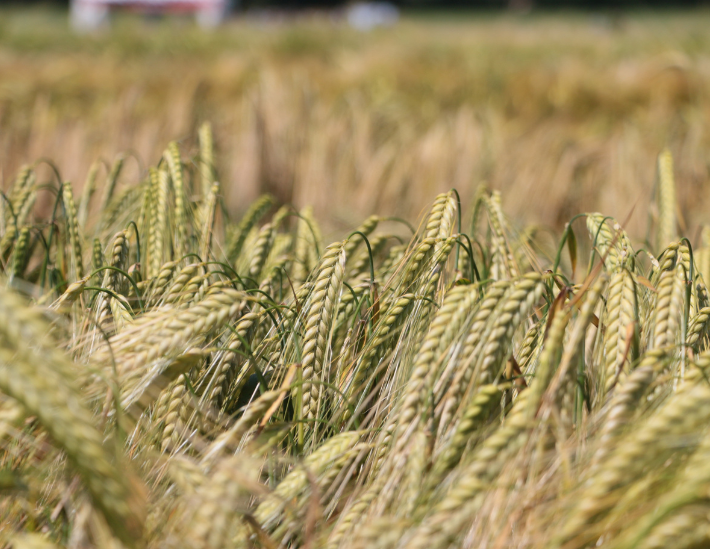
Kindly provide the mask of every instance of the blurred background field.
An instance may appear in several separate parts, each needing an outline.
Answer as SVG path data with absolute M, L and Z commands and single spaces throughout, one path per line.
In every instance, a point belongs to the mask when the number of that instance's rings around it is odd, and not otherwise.
M 436 194 L 455 187 L 469 204 L 479 184 L 502 190 L 504 210 L 516 224 L 537 223 L 558 228 L 580 211 L 602 211 L 623 221 L 634 210 L 626 228 L 643 241 L 648 227 L 658 154 L 666 145 L 673 152 L 684 233 L 694 235 L 700 216 L 710 208 L 707 189 L 710 145 L 710 11 L 602 13 L 405 13 L 395 26 L 362 33 L 351 29 L 333 12 L 307 12 L 299 15 L 255 14 L 232 19 L 215 31 L 203 32 L 187 19 L 143 19 L 123 13 L 114 18 L 110 29 L 91 35 L 74 35 L 68 28 L 65 11 L 49 8 L 3 8 L 0 12 L 0 160 L 4 188 L 21 165 L 45 156 L 54 160 L 64 179 L 81 186 L 93 161 L 104 158 L 109 166 L 120 152 L 130 155 L 120 185 L 131 185 L 145 175 L 144 166 L 156 164 L 169 140 L 178 139 L 185 154 L 195 151 L 196 128 L 204 121 L 212 122 L 219 161 L 218 171 L 229 209 L 241 213 L 258 194 L 271 191 L 280 201 L 312 206 L 329 231 L 345 230 L 372 212 L 415 220 Z

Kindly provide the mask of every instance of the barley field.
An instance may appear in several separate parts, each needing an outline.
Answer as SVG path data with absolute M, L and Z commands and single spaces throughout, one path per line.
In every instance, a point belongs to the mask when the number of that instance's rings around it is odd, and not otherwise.
M 710 546 L 710 295 L 710 207 L 708 203 L 709 13 L 628 14 L 618 18 L 573 14 L 519 16 L 408 16 L 394 28 L 361 35 L 318 13 L 292 21 L 244 19 L 207 36 L 184 21 L 142 21 L 120 16 L 111 30 L 91 37 L 68 33 L 60 13 L 4 10 L 0 22 L 0 353 L 0 548 L 89 548 L 562 549 L 702 548 Z

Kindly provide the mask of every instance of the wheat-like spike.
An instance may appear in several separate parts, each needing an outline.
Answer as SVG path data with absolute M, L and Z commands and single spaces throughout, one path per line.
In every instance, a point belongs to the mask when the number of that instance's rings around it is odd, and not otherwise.
M 159 212 L 159 188 L 160 180 L 157 169 L 150 167 L 148 174 L 148 190 L 145 192 L 149 200 L 148 209 L 144 229 L 148 234 L 145 246 L 145 253 L 147 257 L 146 266 L 146 275 L 148 279 L 154 278 L 157 273 L 157 267 L 160 261 L 159 259 L 155 257 L 158 234 L 157 233 L 161 230 L 158 225 L 160 213 Z
M 105 260 L 103 251 L 103 247 L 100 240 L 98 238 L 94 238 L 92 248 L 92 268 L 95 272 L 100 269 L 104 266 Z M 93 284 L 99 286 L 104 276 L 99 272 L 94 275 L 94 279 Z
M 110 266 L 125 270 L 127 270 L 128 255 L 129 251 L 128 231 L 121 231 L 115 235 L 113 241 L 108 262 Z M 103 287 L 110 289 L 121 294 L 125 294 L 127 289 L 128 283 L 122 274 L 114 270 L 106 270 L 104 277 Z
M 241 317 L 239 321 L 234 328 L 234 334 L 231 338 L 227 346 L 228 350 L 222 353 L 216 364 L 214 372 L 209 382 L 208 388 L 205 394 L 205 400 L 221 406 L 224 400 L 223 393 L 226 387 L 231 380 L 230 377 L 236 375 L 233 371 L 236 367 L 239 357 L 239 352 L 243 346 L 243 341 L 249 341 L 248 334 L 257 325 L 261 318 L 261 314 L 250 312 Z
M 19 231 L 27 222 L 37 197 L 37 193 L 34 187 L 34 177 L 30 177 L 31 181 L 26 184 L 18 194 L 19 195 L 13 205 L 16 218 L 8 220 L 5 228 L 5 232 L 0 240 L 0 256 L 6 256 L 17 236 Z
M 353 538 L 348 546 L 352 549 L 389 549 L 396 546 L 404 533 L 412 526 L 408 520 L 395 518 L 389 515 L 376 517 L 370 520 L 354 533 Z
M 250 278 L 257 280 L 260 278 L 261 273 L 274 240 L 274 226 L 268 223 L 260 229 L 254 246 L 250 256 L 248 273 Z
M 247 512 L 249 499 L 257 485 L 255 470 L 243 456 L 230 456 L 221 460 L 215 467 L 208 479 L 198 487 L 194 496 L 190 498 L 186 513 L 181 524 L 185 531 L 185 540 L 188 547 L 198 547 L 206 549 L 220 549 L 231 546 L 247 547 L 247 531 L 238 519 L 239 515 Z
M 404 272 L 402 274 L 399 286 L 403 291 L 416 291 L 418 284 L 415 285 L 415 281 L 419 283 L 419 277 L 423 265 L 427 264 L 433 253 L 438 241 L 434 238 L 427 238 L 422 240 L 407 261 Z
M 55 310 L 61 311 L 74 303 L 80 297 L 89 281 L 90 277 L 88 274 L 87 276 L 79 280 L 68 285 L 68 286 L 64 293 L 52 304 L 51 308 Z
M 412 283 L 416 280 L 423 266 L 427 264 L 429 259 L 439 251 L 443 245 L 443 240 L 450 236 L 455 216 L 456 204 L 451 193 L 444 193 L 437 196 L 429 212 L 425 225 L 422 239 L 412 253 L 401 276 L 399 287 L 405 291 L 411 290 Z
M 254 515 L 255 519 L 262 524 L 272 523 L 278 520 L 280 512 L 286 504 L 308 486 L 308 471 L 315 475 L 323 474 L 327 468 L 335 466 L 348 456 L 348 452 L 360 439 L 361 433 L 357 431 L 347 431 L 338 434 L 328 440 L 312 453 L 306 457 L 303 463 L 303 467 L 296 467 L 282 479 L 272 494 L 259 504 Z
M 183 373 L 165 390 L 156 403 L 156 407 L 154 416 L 156 424 L 162 425 L 162 432 L 160 440 L 161 450 L 164 452 L 169 449 L 178 447 L 180 442 L 180 434 L 179 427 L 186 425 L 188 413 L 185 398 L 187 393 L 186 378 Z
M 270 390 L 263 393 L 246 407 L 243 414 L 234 424 L 230 429 L 224 432 L 211 443 L 202 453 L 202 462 L 207 463 L 213 460 L 226 451 L 235 451 L 242 439 L 256 424 L 279 398 L 281 398 L 284 392 L 283 390 Z
M 605 393 L 619 379 L 619 375 L 623 368 L 623 362 L 626 345 L 626 334 L 629 324 L 634 322 L 637 296 L 633 279 L 630 273 L 625 269 L 621 268 L 614 272 L 610 279 L 608 291 L 605 323 L 606 327 L 604 338 L 604 355 Z M 634 357 L 629 357 L 631 362 Z
M 160 269 L 160 267 L 165 260 L 166 254 L 165 248 L 170 239 L 165 237 L 168 230 L 168 224 L 167 217 L 169 209 L 169 176 L 167 170 L 157 170 L 151 169 L 149 173 L 152 186 L 156 195 L 155 205 L 156 209 L 156 216 L 151 221 L 148 238 L 148 259 L 150 263 L 149 277 L 156 276 Z
M 84 276 L 83 269 L 81 238 L 79 230 L 79 224 L 71 183 L 65 182 L 62 187 L 63 193 L 63 200 L 65 208 L 65 212 L 67 217 L 67 224 L 72 250 L 72 257 L 75 267 L 75 278 L 79 279 Z
M 182 256 L 186 249 L 187 243 L 187 225 L 188 221 L 187 208 L 187 197 L 182 167 L 182 162 L 179 149 L 177 143 L 173 141 L 169 143 L 168 147 L 163 155 L 168 165 L 174 193 L 175 204 L 174 211 L 174 226 L 175 230 L 174 239 L 174 246 L 176 257 Z
M 363 383 L 372 372 L 373 366 L 384 356 L 386 352 L 394 343 L 393 334 L 403 323 L 412 303 L 415 298 L 414 294 L 404 294 L 392 304 L 377 326 L 370 342 L 361 357 L 355 365 L 347 383 L 347 394 L 352 405 L 362 396 Z M 351 418 L 351 412 L 349 408 L 343 411 L 345 421 Z
M 658 209 L 657 250 L 659 251 L 669 244 L 677 240 L 676 221 L 676 195 L 673 170 L 673 159 L 670 150 L 666 149 L 658 156 Z
M 33 190 L 36 180 L 36 174 L 31 166 L 26 165 L 21 168 L 13 182 L 12 187 L 9 193 L 11 202 L 16 216 L 20 214 L 21 209 Z M 5 227 L 6 231 L 10 225 L 16 222 L 10 215 L 5 218 Z
M 439 243 L 429 270 L 424 276 L 424 283 L 421 289 L 422 295 L 429 299 L 434 300 L 445 265 L 454 246 L 458 237 L 452 236 Z
M 205 121 L 200 127 L 198 132 L 199 144 L 199 161 L 200 175 L 202 187 L 202 195 L 206 202 L 210 201 L 209 196 L 212 190 L 215 179 L 214 146 L 211 123 Z
M 359 226 L 353 232 L 358 231 L 368 237 L 377 227 L 381 218 L 375 214 L 369 217 Z M 353 254 L 363 242 L 362 236 L 354 235 L 347 240 L 344 247 L 346 256 L 349 260 L 355 257 Z
M 425 476 L 430 459 L 429 453 L 430 447 L 429 437 L 424 427 L 422 425 L 412 436 L 408 447 L 407 452 L 410 457 L 407 462 L 407 466 L 403 481 L 404 486 L 401 489 L 402 496 L 398 502 L 398 515 L 404 517 L 412 516 L 416 508 L 422 489 L 422 480 Z
M 648 350 L 639 364 L 620 384 L 614 391 L 597 438 L 599 446 L 594 455 L 594 463 L 598 464 L 604 461 L 605 457 L 611 452 L 623 430 L 628 426 L 631 418 L 645 392 L 652 382 L 660 367 L 666 366 L 668 357 L 666 349 Z
M 302 364 L 303 369 L 302 376 L 303 380 L 302 417 L 306 419 L 311 419 L 315 417 L 321 392 L 321 386 L 317 383 L 310 383 L 311 380 L 321 381 L 328 342 L 328 338 L 341 290 L 344 272 L 345 256 L 342 243 L 336 243 L 331 245 L 326 249 L 322 259 L 311 295 L 311 303 L 306 317 Z
M 708 323 L 710 320 L 710 307 L 703 307 L 698 312 L 689 322 L 688 333 L 686 339 L 686 345 L 695 349 L 696 351 L 699 350 L 699 345 L 702 339 L 707 335 Z
M 16 207 L 18 199 L 24 195 L 27 188 L 33 186 L 34 170 L 30 165 L 24 164 L 20 169 L 12 182 L 11 187 L 8 192 L 11 201 L 14 207 Z M 7 206 L 3 201 L 3 209 Z
M 697 295 L 697 299 L 694 299 L 695 303 L 694 307 L 689 312 L 689 314 L 697 314 L 703 308 L 710 306 L 710 294 L 701 274 L 696 271 L 696 274 L 694 282 L 694 290 L 696 291 L 691 294 L 693 296 Z
M 549 390 L 553 394 L 562 427 L 571 428 L 574 418 L 575 411 L 574 407 L 580 373 L 576 367 L 595 308 L 605 287 L 609 280 L 608 274 L 602 273 L 586 294 L 584 302 L 575 321 L 562 355 L 556 379 Z
M 169 479 L 178 489 L 182 494 L 190 496 L 194 495 L 199 488 L 208 480 L 204 470 L 191 458 L 183 454 L 176 454 L 169 457 L 167 462 L 166 473 Z
M 110 296 L 109 300 L 111 313 L 114 323 L 114 328 L 116 332 L 120 331 L 133 321 L 133 318 L 130 312 L 130 305 L 124 296 L 119 296 L 120 300 Z
M 540 339 L 540 323 L 536 322 L 526 333 L 521 344 L 520 349 L 518 352 L 517 361 L 521 371 L 525 372 L 530 365 L 534 357 L 536 351 L 539 347 Z
M 452 198 L 449 193 L 442 193 L 437 196 L 431 208 L 425 225 L 423 239 L 433 239 L 442 238 L 441 234 L 446 232 L 446 228 L 445 223 L 449 221 L 453 214 L 449 211 Z M 449 235 L 447 233 L 444 238 Z M 452 228 L 449 225 L 449 230 Z
M 146 296 L 147 304 L 151 307 L 158 303 L 169 289 L 175 270 L 180 262 L 174 261 L 170 261 L 161 265 L 156 277 L 149 280 L 149 285 L 144 295 Z
M 125 270 L 127 266 L 128 252 L 128 244 L 127 231 L 121 231 L 114 236 L 113 242 L 108 262 L 110 266 L 120 269 Z M 115 298 L 102 293 L 97 300 L 97 324 L 106 329 L 108 328 L 107 323 L 112 316 L 112 309 L 119 313 L 119 311 L 114 307 L 121 306 L 117 304 L 111 305 Z M 106 269 L 104 272 L 102 287 L 119 294 L 126 294 L 127 282 L 122 274 L 112 269 Z M 113 321 L 117 323 L 117 319 L 114 317 Z
M 167 304 L 174 304 L 179 303 L 183 296 L 188 295 L 187 287 L 191 280 L 197 276 L 202 265 L 198 263 L 193 263 L 182 268 L 177 274 L 168 288 L 164 293 L 162 299 L 162 303 Z
M 407 251 L 407 246 L 403 244 L 399 245 L 393 246 L 379 268 L 376 270 L 375 275 L 376 280 L 387 280 L 395 271 L 404 257 Z
M 706 505 L 684 507 L 652 529 L 647 537 L 634 546 L 640 549 L 663 549 L 670 547 L 679 549 L 705 547 L 710 541 L 710 510 Z M 625 546 L 619 544 L 620 548 Z
M 497 269 L 493 269 L 491 275 L 494 280 L 499 280 L 505 278 L 514 278 L 518 276 L 519 270 L 514 256 L 509 246 L 505 228 L 506 224 L 504 218 L 501 205 L 501 197 L 499 191 L 494 191 L 489 198 L 485 201 L 492 233 L 493 257 L 494 266 L 501 265 L 505 271 L 496 273 Z
M 226 255 L 227 261 L 233 265 L 242 252 L 242 248 L 249 232 L 266 212 L 272 207 L 275 202 L 274 196 L 269 195 L 263 195 L 252 203 L 236 228 L 236 234 L 228 245 Z
M 606 217 L 598 213 L 587 213 L 587 227 L 591 238 L 596 240 L 596 249 L 601 259 L 606 257 L 605 264 L 606 269 L 613 271 L 621 267 L 625 267 L 633 255 L 633 250 L 630 242 L 626 234 L 618 223 L 611 218 Z M 608 225 L 613 224 L 613 231 Z
M 400 398 L 399 408 L 390 416 L 381 441 L 381 448 L 386 449 L 389 445 L 390 437 L 395 439 L 395 446 L 391 453 L 395 455 L 400 453 L 408 441 L 407 433 L 411 433 L 410 425 L 421 413 L 427 390 L 440 369 L 437 358 L 450 343 L 444 335 L 448 332 L 451 338 L 456 331 L 456 325 L 461 326 L 472 303 L 476 297 L 476 290 L 463 286 L 457 286 L 452 289 L 446 297 L 441 307 L 437 312 L 419 349 L 416 354 L 407 378 L 407 383 Z
M 480 364 L 476 372 L 480 382 L 486 384 L 491 382 L 498 373 L 496 369 L 502 358 L 505 342 L 510 340 L 518 326 L 542 295 L 543 290 L 542 277 L 536 273 L 528 273 L 515 282 L 512 287 L 512 291 L 498 312 L 493 324 L 491 332 L 483 346 Z
M 680 436 L 687 433 L 691 433 L 710 419 L 710 388 L 704 382 L 696 383 L 688 381 L 669 399 L 659 411 L 653 414 L 625 440 L 614 448 L 611 454 L 599 468 L 597 473 L 580 497 L 580 503 L 568 517 L 557 540 L 560 545 L 577 537 L 589 526 L 605 515 L 616 503 L 622 495 L 622 488 L 632 482 L 643 469 L 645 463 L 652 459 L 661 459 L 662 453 L 649 450 L 667 435 Z
M 133 326 L 112 337 L 110 341 L 114 356 L 119 368 L 119 374 L 139 370 L 157 358 L 186 349 L 192 339 L 199 336 L 203 337 L 236 317 L 242 312 L 247 298 L 244 294 L 230 288 L 225 288 L 208 296 L 188 309 L 180 310 L 169 309 L 165 310 L 159 309 L 143 315 L 140 322 L 134 322 Z
M 466 447 L 471 439 L 471 435 L 476 431 L 489 416 L 495 407 L 500 406 L 501 398 L 504 391 L 509 388 L 510 384 L 490 384 L 480 387 L 466 406 L 452 434 L 439 453 L 435 460 L 428 480 L 426 493 L 436 488 L 442 481 L 445 475 L 454 468 L 461 458 Z
M 437 239 L 444 240 L 450 237 L 454 231 L 456 217 L 458 206 L 454 192 L 452 190 L 446 194 L 446 199 L 438 227 Z
M 677 272 L 684 289 L 690 286 L 688 315 L 694 314 L 699 310 L 698 303 L 699 305 L 700 293 L 695 285 L 698 280 L 698 272 L 691 268 L 692 255 L 690 249 L 682 240 L 679 244 L 678 255 L 678 261 L 680 264 Z M 693 274 L 696 279 L 690 280 L 691 274 Z M 701 282 L 700 286 L 704 287 L 704 284 Z
M 433 509 L 431 514 L 425 519 L 420 527 L 411 532 L 405 546 L 409 549 L 422 549 L 432 546 L 440 546 L 450 543 L 480 507 L 483 495 L 488 485 L 500 471 L 506 462 L 505 458 L 513 454 L 524 444 L 527 431 L 539 407 L 543 395 L 547 388 L 556 367 L 565 331 L 570 315 L 568 310 L 557 311 L 550 327 L 535 378 L 528 389 L 521 394 L 503 425 L 488 438 L 474 454 L 472 462 L 464 467 L 457 477 L 455 485 Z
M 369 270 L 370 264 L 370 256 L 369 251 L 365 248 L 360 248 L 353 258 L 348 263 L 348 276 L 353 279 L 358 278 Z M 381 255 L 386 246 L 388 241 L 392 237 L 389 235 L 373 235 L 370 239 L 373 261 L 376 261 L 377 257 Z
M 334 549 L 340 546 L 342 540 L 352 529 L 362 521 L 364 515 L 368 508 L 375 499 L 388 479 L 382 475 L 377 475 L 366 490 L 357 497 L 354 500 L 348 509 L 342 514 L 338 523 L 329 536 L 327 544 L 327 549 Z
M 30 249 L 30 227 L 24 227 L 20 229 L 13 252 L 12 261 L 10 269 L 10 278 L 11 282 L 15 278 L 21 278 L 24 276 L 25 270 L 29 261 Z
M 678 259 L 678 244 L 676 243 L 668 247 L 661 259 L 657 289 L 657 297 L 655 306 L 654 325 L 652 340 L 652 348 L 663 348 L 674 343 L 679 333 L 684 297 L 684 269 Z
M 485 295 L 472 319 L 471 324 L 463 341 L 463 346 L 461 351 L 462 365 L 455 373 L 450 386 L 442 400 L 441 410 L 438 414 L 439 418 L 440 432 L 447 428 L 469 384 L 474 372 L 475 363 L 471 358 L 485 333 L 483 328 L 490 323 L 494 312 L 504 301 L 504 297 L 510 288 L 510 280 L 494 282 L 487 290 Z
M 679 472 L 674 480 L 673 487 L 666 493 L 660 496 L 654 511 L 637 522 L 628 532 L 617 545 L 621 549 L 631 549 L 639 546 L 648 534 L 652 532 L 659 519 L 670 515 L 675 511 L 696 504 L 704 504 L 707 500 L 707 493 L 710 482 L 710 439 L 707 431 L 702 435 L 699 445 L 689 458 L 683 469 Z M 710 532 L 709 525 L 706 517 L 705 524 L 705 536 Z M 707 518 L 707 507 L 704 512 Z M 657 539 L 652 543 L 657 543 Z
M 25 194 L 27 187 L 32 185 L 34 174 L 31 166 L 27 165 L 23 165 L 13 180 L 10 188 L 7 193 L 9 196 L 9 204 L 6 198 L 0 201 L 0 233 L 3 237 L 10 226 L 16 225 L 17 206 L 21 199 L 21 196 Z
M 172 302 L 166 299 L 166 303 L 175 305 L 180 308 L 184 308 L 191 305 L 194 302 L 203 299 L 207 291 L 217 291 L 226 286 L 222 281 L 209 286 L 209 273 L 198 273 L 187 282 L 181 292 L 173 296 L 177 299 Z
M 0 390 L 17 400 L 29 413 L 35 415 L 76 466 L 92 496 L 93 501 L 102 512 L 116 535 L 129 545 L 140 538 L 143 522 L 144 497 L 137 485 L 119 468 L 114 457 L 103 444 L 103 437 L 96 429 L 90 412 L 83 404 L 73 377 L 76 366 L 48 342 L 44 343 L 49 329 L 41 314 L 27 308 L 16 296 L 0 287 Z M 19 345 L 26 340 L 34 341 L 36 346 Z
M 200 255 L 207 261 L 212 247 L 212 238 L 220 187 L 219 183 L 215 182 L 211 186 L 205 198 L 202 215 L 203 223 L 200 248 Z

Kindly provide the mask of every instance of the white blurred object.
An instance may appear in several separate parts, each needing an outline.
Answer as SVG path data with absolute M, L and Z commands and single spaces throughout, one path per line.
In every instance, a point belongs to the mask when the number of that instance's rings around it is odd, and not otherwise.
M 72 28 L 78 31 L 86 31 L 95 29 L 106 23 L 108 19 L 109 7 L 95 2 L 90 2 L 79 0 L 72 0 L 70 7 L 70 21 Z
M 351 5 L 347 10 L 346 17 L 349 25 L 354 28 L 361 31 L 368 31 L 377 27 L 394 25 L 399 20 L 399 11 L 396 6 L 388 2 L 359 2 Z
M 98 28 L 108 22 L 111 9 L 116 8 L 127 8 L 150 13 L 194 13 L 198 25 L 204 28 L 212 28 L 220 24 L 226 16 L 229 8 L 229 0 L 71 0 L 70 13 L 70 21 L 73 28 L 78 31 L 88 31 Z

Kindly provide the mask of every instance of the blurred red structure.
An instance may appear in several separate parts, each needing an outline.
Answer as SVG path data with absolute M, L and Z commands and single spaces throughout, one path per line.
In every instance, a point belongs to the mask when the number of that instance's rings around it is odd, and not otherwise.
M 97 28 L 106 23 L 113 9 L 125 9 L 152 14 L 173 13 L 194 13 L 199 25 L 205 27 L 213 27 L 221 23 L 227 13 L 229 4 L 228 0 L 71 0 L 71 22 L 73 27 L 78 30 L 89 30 Z

